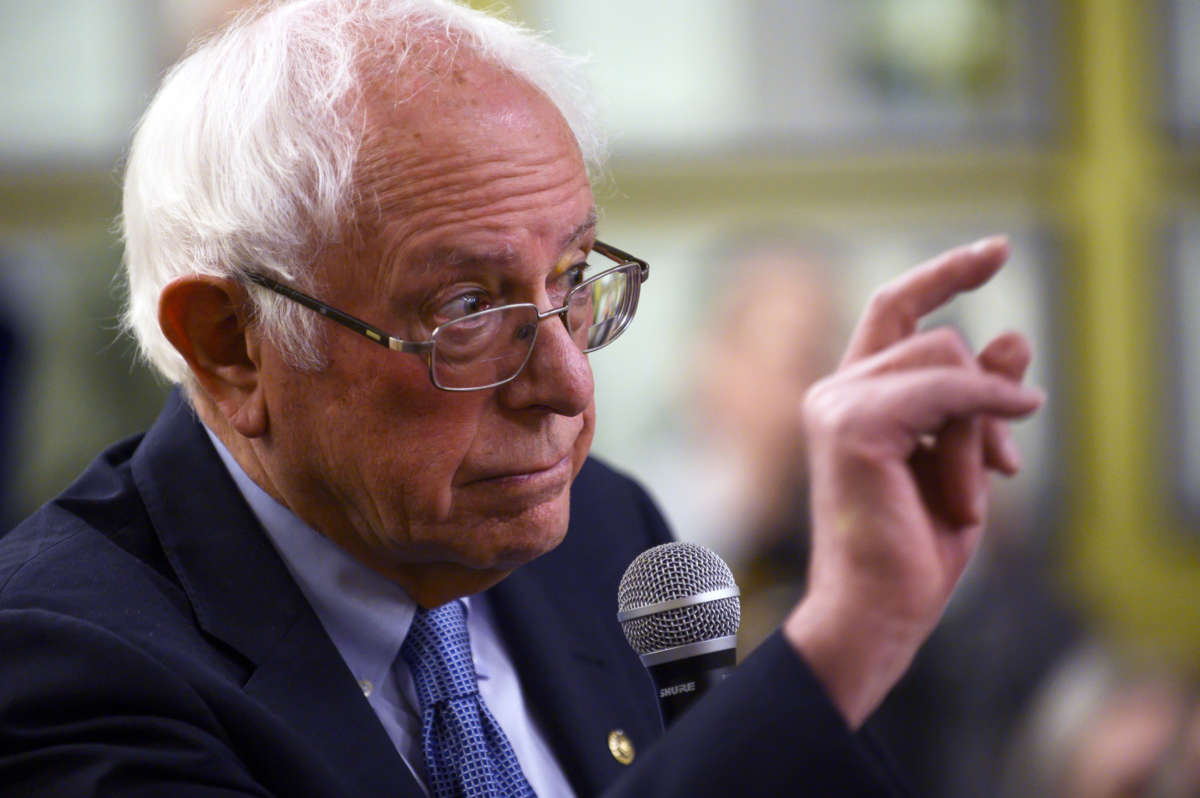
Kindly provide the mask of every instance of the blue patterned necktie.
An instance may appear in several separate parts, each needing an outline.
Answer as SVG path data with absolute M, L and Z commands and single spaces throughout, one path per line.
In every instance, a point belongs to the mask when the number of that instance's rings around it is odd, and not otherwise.
M 515 796 L 535 797 L 526 780 L 511 745 L 480 697 L 465 620 L 465 606 L 457 599 L 433 610 L 418 608 L 400 654 L 409 665 L 422 711 L 422 744 L 428 776 L 430 793 L 433 798 L 493 798 Z

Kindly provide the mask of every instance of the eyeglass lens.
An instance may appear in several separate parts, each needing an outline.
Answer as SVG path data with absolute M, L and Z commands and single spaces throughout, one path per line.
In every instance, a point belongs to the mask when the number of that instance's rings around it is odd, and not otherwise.
M 488 386 L 508 380 L 518 373 L 530 356 L 535 339 L 538 315 L 533 305 L 519 304 L 489 309 L 440 326 L 434 337 L 433 371 L 436 384 L 449 388 L 471 388 Z M 582 351 L 592 351 L 608 344 L 622 332 L 631 317 L 635 266 L 612 269 L 580 285 L 568 294 L 565 321 L 570 335 Z
M 630 317 L 629 309 L 634 293 L 630 289 L 633 278 L 629 269 L 619 269 L 600 275 L 590 283 L 591 290 L 578 292 L 586 295 L 586 308 L 580 320 L 581 331 L 586 327 L 586 337 L 580 346 L 586 351 L 591 351 L 606 345 L 622 332 Z

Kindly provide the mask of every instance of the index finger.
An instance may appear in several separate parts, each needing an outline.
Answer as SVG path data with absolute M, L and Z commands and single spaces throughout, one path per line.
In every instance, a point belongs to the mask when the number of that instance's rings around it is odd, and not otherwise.
M 875 293 L 855 329 L 842 362 L 843 366 L 878 352 L 911 335 L 916 331 L 920 319 L 961 293 L 975 289 L 992 277 L 1009 257 L 1009 246 L 1006 237 L 994 236 L 949 251 L 907 272 L 885 285 Z

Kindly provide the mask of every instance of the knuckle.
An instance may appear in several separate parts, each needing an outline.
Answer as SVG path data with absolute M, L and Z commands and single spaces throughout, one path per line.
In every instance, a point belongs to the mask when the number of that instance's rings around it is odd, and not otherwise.
M 915 328 L 920 316 L 905 280 L 897 279 L 877 288 L 868 301 L 867 316 L 891 329 L 910 330 Z
M 877 288 L 872 294 L 868 302 L 868 308 L 872 315 L 884 315 L 893 314 L 901 310 L 903 305 L 903 295 L 897 283 L 893 281 Z
M 854 425 L 855 405 L 851 398 L 854 392 L 844 386 L 835 378 L 827 378 L 814 384 L 806 393 L 802 402 L 802 415 L 805 427 L 811 430 L 837 431 Z
M 801 413 L 806 426 L 819 425 L 826 416 L 832 407 L 830 381 L 826 379 L 816 382 L 805 392 L 801 404 Z
M 1005 333 L 997 338 L 985 349 L 983 356 L 985 364 L 991 369 L 1014 374 L 1019 374 L 1026 368 L 1031 359 L 1032 353 L 1029 342 L 1017 333 Z
M 955 360 L 961 363 L 971 361 L 973 357 L 973 353 L 963 334 L 956 328 L 949 326 L 940 326 L 929 331 L 928 334 L 940 350 L 948 354 Z

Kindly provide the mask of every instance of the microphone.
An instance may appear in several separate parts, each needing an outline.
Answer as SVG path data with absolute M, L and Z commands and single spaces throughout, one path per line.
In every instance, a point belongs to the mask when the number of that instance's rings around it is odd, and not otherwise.
M 740 621 L 739 589 L 727 564 L 708 548 L 691 542 L 674 542 L 652 547 L 636 557 L 625 571 L 618 588 L 618 617 L 626 638 L 656 683 L 664 725 L 669 725 L 705 693 L 731 672 L 736 662 L 736 635 Z

